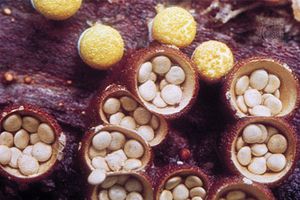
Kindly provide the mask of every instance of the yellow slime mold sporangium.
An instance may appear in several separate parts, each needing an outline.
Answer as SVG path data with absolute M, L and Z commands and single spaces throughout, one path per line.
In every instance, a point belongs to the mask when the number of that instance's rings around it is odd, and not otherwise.
M 82 1 L 83 0 L 31 0 L 33 6 L 36 10 L 47 18 L 49 19 L 56 20 L 64 20 L 69 18 L 75 14 L 79 9 L 81 7 Z
M 193 54 L 192 58 L 196 64 L 199 73 L 203 78 L 214 82 L 219 80 L 231 70 L 233 66 L 234 62 L 234 58 L 231 50 L 227 45 L 223 43 L 218 41 L 211 40 L 202 43 L 196 48 Z
M 182 8 L 178 7 L 170 7 L 160 11 L 156 16 L 153 21 L 152 34 L 154 39 L 162 43 L 167 44 L 174 45 L 180 48 L 185 47 L 191 44 L 195 37 L 196 33 L 196 26 L 197 24 L 192 15 L 186 10 Z
M 110 68 L 113 65 L 120 61 L 123 56 L 124 52 L 124 42 L 119 32 L 115 29 L 109 26 L 104 25 L 100 24 L 96 24 L 83 32 L 78 42 L 78 47 L 79 53 L 84 62 L 93 68 L 103 70 Z

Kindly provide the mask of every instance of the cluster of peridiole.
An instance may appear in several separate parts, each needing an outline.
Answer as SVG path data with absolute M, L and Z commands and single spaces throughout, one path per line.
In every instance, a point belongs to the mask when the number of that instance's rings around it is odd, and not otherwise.
M 222 197 L 218 199 L 220 200 L 257 200 L 257 199 L 253 197 L 253 196 L 242 190 L 234 190 L 230 191 L 226 194 L 222 196 Z
M 187 199 L 196 200 L 201 200 L 205 199 L 206 195 L 206 191 L 203 187 L 203 182 L 198 176 L 192 175 L 189 176 L 175 176 L 166 181 L 164 188 L 160 195 L 159 199 L 162 200 L 183 200 Z
M 266 126 L 262 124 L 250 124 L 244 128 L 242 136 L 238 138 L 236 143 L 237 157 L 238 162 L 243 166 L 247 166 L 249 171 L 254 174 L 261 175 L 267 172 L 279 172 L 283 170 L 286 165 L 286 158 L 284 154 L 286 152 L 288 144 L 286 138 L 275 128 L 270 126 Z
M 94 168 L 94 169 L 88 178 L 88 182 L 93 185 L 96 185 L 100 183 L 105 180 L 107 172 L 114 171 L 118 171 L 123 170 L 128 171 L 140 168 L 142 164 L 141 158 L 143 157 L 145 150 L 143 145 L 138 141 L 134 139 L 125 138 L 127 137 L 123 133 L 115 131 L 110 132 L 106 131 L 101 131 L 92 138 L 91 145 L 89 151 L 89 156 L 91 160 L 91 164 Z
M 138 179 L 133 176 L 127 175 L 122 175 L 118 176 L 111 176 L 106 178 L 105 180 L 99 187 L 98 199 L 101 200 L 141 200 L 146 199 L 143 197 L 143 193 L 144 189 L 142 184 Z
M 265 69 L 259 69 L 252 72 L 250 76 L 246 75 L 243 76 L 238 79 L 235 86 L 236 102 L 239 108 L 243 113 L 255 116 L 274 116 L 280 113 L 282 109 L 282 103 L 280 99 L 280 80 L 277 76 L 273 74 L 269 74 Z
M 16 114 L 12 114 L 5 119 L 2 124 L 2 128 L 5 130 L 0 134 L 0 161 L 1 165 L 10 167 L 19 170 L 24 176 L 28 176 L 36 174 L 39 172 L 40 163 L 44 163 L 50 159 L 52 155 L 52 148 L 51 144 L 55 142 L 55 134 L 53 130 L 47 123 L 41 122 L 36 117 L 30 116 L 23 116 Z
M 160 124 L 158 117 L 152 114 L 145 108 L 139 106 L 138 102 L 127 96 L 123 96 L 118 98 L 109 98 L 104 102 L 103 106 L 103 110 L 110 124 L 117 125 L 124 127 L 129 129 L 136 130 L 138 134 L 142 137 L 148 142 L 152 141 L 155 137 L 156 132 L 159 128 Z
M 171 62 L 169 58 L 165 56 L 156 56 L 150 61 L 146 62 L 141 65 L 139 70 L 137 79 L 139 87 L 138 88 L 139 94 L 144 100 L 148 102 L 152 102 L 156 107 L 160 108 L 164 108 L 168 106 L 175 106 L 179 104 L 182 99 L 183 91 L 183 85 L 185 81 L 186 74 L 183 68 Z

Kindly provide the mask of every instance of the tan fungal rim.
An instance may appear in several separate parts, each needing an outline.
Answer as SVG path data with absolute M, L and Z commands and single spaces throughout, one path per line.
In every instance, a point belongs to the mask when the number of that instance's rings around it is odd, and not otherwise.
M 136 52 L 136 54 L 132 56 L 132 60 L 129 60 L 128 66 L 132 68 L 129 71 L 129 75 L 133 77 L 133 80 L 124 81 L 129 83 L 129 87 L 145 106 L 149 110 L 156 113 L 160 114 L 169 119 L 177 118 L 182 115 L 190 109 L 198 94 L 199 85 L 198 80 L 198 76 L 196 70 L 195 64 L 184 54 L 180 50 L 164 45 L 156 45 L 158 46 L 149 47 Z M 150 102 L 144 100 L 139 93 L 138 88 L 138 81 L 137 79 L 139 70 L 141 65 L 155 57 L 161 55 L 166 56 L 170 59 L 172 63 L 177 63 L 185 72 L 185 81 L 182 85 L 183 91 L 182 99 L 177 107 L 169 106 L 163 108 L 158 108 Z
M 209 194 L 209 195 L 208 199 L 213 200 L 218 200 L 231 191 L 234 190 L 242 191 L 254 198 L 258 200 L 264 200 L 268 199 L 269 200 L 273 200 L 275 199 L 270 190 L 264 186 L 259 184 L 257 184 L 243 178 L 229 177 L 231 178 L 229 178 L 223 182 L 223 180 L 219 181 L 224 183 L 219 184 L 216 186 L 213 185 L 212 187 L 216 187 L 212 192 L 215 194 Z
M 258 188 L 248 184 L 242 183 L 238 183 L 230 185 L 229 185 L 225 187 L 224 186 L 216 196 L 216 200 L 217 199 L 221 198 L 229 192 L 233 190 L 243 191 L 244 192 L 252 197 L 257 199 L 258 200 L 263 200 L 267 199 L 264 193 L 261 192 Z
M 108 176 L 116 176 L 129 175 L 134 177 L 138 179 L 143 185 L 143 194 L 142 194 L 145 200 L 153 200 L 153 190 L 152 185 L 149 180 L 149 177 L 142 173 L 131 172 L 127 172 L 123 173 L 121 172 L 117 172 Z M 100 191 L 101 187 L 100 185 L 98 186 L 96 186 L 92 187 L 91 192 L 91 193 L 88 198 L 90 200 L 98 200 L 98 195 Z
M 187 176 L 194 175 L 198 177 L 202 180 L 203 184 L 202 188 L 203 187 L 205 189 L 206 193 L 208 192 L 210 185 L 208 177 L 202 170 L 196 167 L 189 166 L 175 167 L 170 166 L 170 170 L 169 168 L 165 169 L 163 169 L 163 172 L 167 171 L 159 181 L 158 185 L 155 192 L 155 199 L 158 200 L 160 199 L 160 195 L 164 189 L 164 187 L 167 181 L 171 178 L 175 176 Z
M 166 56 L 174 63 L 178 64 L 185 72 L 186 74 L 186 79 L 184 83 L 182 84 L 183 90 L 183 98 L 180 103 L 178 107 L 170 106 L 165 107 L 167 108 L 158 108 L 154 105 L 153 104 L 146 101 L 140 96 L 139 91 L 138 94 L 139 98 L 145 105 L 149 110 L 153 110 L 154 112 L 163 114 L 164 115 L 170 115 L 170 114 L 178 112 L 184 108 L 189 102 L 193 95 L 194 88 L 192 87 L 195 85 L 195 81 L 193 72 L 190 68 L 190 64 L 184 60 L 183 60 L 176 56 L 171 52 L 165 51 L 159 51 L 154 54 L 151 54 L 145 55 L 143 62 L 139 63 L 138 67 L 139 66 L 137 71 L 139 71 L 140 67 L 143 63 L 152 59 L 157 56 L 162 56 L 160 55 Z M 138 84 L 137 78 L 138 74 L 135 74 L 136 84 L 136 89 L 138 92 L 138 87 L 137 82 Z
M 81 146 L 79 150 L 81 151 L 81 156 L 82 156 L 88 170 L 91 171 L 95 169 L 91 164 L 91 160 L 89 156 L 89 149 L 91 145 L 93 137 L 99 132 L 102 131 L 107 131 L 109 132 L 116 131 L 120 132 L 125 135 L 126 139 L 134 139 L 138 141 L 143 145 L 144 149 L 144 154 L 142 158 L 140 159 L 143 165 L 139 168 L 131 171 L 138 171 L 143 169 L 146 168 L 151 161 L 152 157 L 152 152 L 150 147 L 148 143 L 138 135 L 134 132 L 130 130 L 122 128 L 122 127 L 111 125 L 101 125 L 96 127 L 95 127 L 90 131 L 87 132 L 84 137 L 82 141 Z M 114 174 L 118 172 L 111 171 L 106 173 L 108 174 L 106 175 Z M 129 172 L 127 171 L 121 170 L 120 172 Z
M 267 184 L 271 184 L 279 181 L 285 178 L 287 174 L 291 171 L 296 162 L 297 150 L 297 137 L 295 132 L 293 128 L 292 128 L 285 122 L 275 118 L 261 117 L 255 118 L 248 118 L 248 120 L 244 120 L 243 122 L 238 124 L 238 125 L 234 131 L 234 137 L 231 143 L 230 149 L 231 155 L 231 159 L 234 166 L 242 175 L 254 181 L 261 183 Z M 248 124 L 258 123 L 269 126 L 272 126 L 278 130 L 280 134 L 284 135 L 287 140 L 288 144 L 288 148 L 284 154 L 286 158 L 287 162 L 285 167 L 282 171 L 278 172 L 267 172 L 261 175 L 257 175 L 252 173 L 248 171 L 247 167 L 240 165 L 237 159 L 236 142 L 238 137 L 242 135 L 243 130 Z
M 280 62 L 273 59 L 265 58 L 252 58 L 247 60 L 241 61 L 237 63 L 231 73 L 227 77 L 225 81 L 225 97 L 229 107 L 237 117 L 242 117 L 249 116 L 242 112 L 238 107 L 236 103 L 235 91 L 234 90 L 237 80 L 244 75 L 250 75 L 254 70 L 261 69 L 265 69 L 268 73 L 276 75 L 280 79 L 281 83 L 280 90 L 281 96 L 280 94 L 280 99 L 282 103 L 282 110 L 279 114 L 275 115 L 280 117 L 284 116 L 291 115 L 298 106 L 300 97 L 299 96 L 299 82 L 295 75 L 292 72 L 288 65 Z
M 41 122 L 47 123 L 51 127 L 55 134 L 55 143 L 51 144 L 52 148 L 52 156 L 48 161 L 39 163 L 39 169 L 38 173 L 32 175 L 26 176 L 21 173 L 18 169 L 13 168 L 8 165 L 4 166 L 0 165 L 0 173 L 7 177 L 14 180 L 18 182 L 31 182 L 40 180 L 50 175 L 58 161 L 63 160 L 63 152 L 66 141 L 65 135 L 62 132 L 60 127 L 56 121 L 49 115 L 38 108 L 34 106 L 30 105 L 23 105 L 21 106 L 14 106 L 5 108 L 1 115 L 0 122 L 0 126 L 1 132 L 3 131 L 2 124 L 4 120 L 8 117 L 13 114 L 18 114 L 22 116 L 31 116 L 37 118 Z
M 118 98 L 125 96 L 127 96 L 133 99 L 137 102 L 139 106 L 144 107 L 136 97 L 131 94 L 128 90 L 121 86 L 113 85 L 111 87 L 107 87 L 109 88 L 102 94 L 101 99 L 99 103 L 98 109 L 99 113 L 101 119 L 104 123 L 109 124 L 109 122 L 103 110 L 103 105 L 105 101 L 109 98 L 113 97 Z M 157 114 L 155 114 L 150 111 L 151 114 L 156 116 L 159 120 L 160 124 L 158 130 L 155 131 L 155 135 L 154 139 L 149 142 L 150 146 L 155 146 L 159 144 L 167 137 L 168 131 L 168 125 L 165 119 L 161 116 Z M 128 129 L 132 131 L 134 131 L 138 135 L 137 130 Z M 125 129 L 127 129 L 121 126 L 119 126 Z

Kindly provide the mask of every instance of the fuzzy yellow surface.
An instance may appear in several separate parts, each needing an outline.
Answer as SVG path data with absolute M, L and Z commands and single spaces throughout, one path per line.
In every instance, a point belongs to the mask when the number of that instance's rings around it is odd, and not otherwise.
M 82 0 L 32 0 L 33 5 L 38 12 L 39 12 L 47 18 L 54 20 L 64 20 L 71 17 L 72 16 L 78 11 L 81 6 L 82 2 Z
M 204 42 L 197 47 L 193 54 L 192 58 L 197 65 L 199 73 L 203 76 L 213 80 L 217 80 L 221 78 L 228 73 L 233 66 L 234 62 L 234 58 L 231 50 L 227 45 L 223 43 L 218 41 L 211 40 L 209 41 Z
M 111 27 L 106 25 L 96 24 L 96 25 L 88 29 L 83 34 L 79 43 L 79 48 L 80 54 L 85 63 L 86 63 L 92 67 L 98 69 L 107 69 L 114 64 L 115 64 L 122 59 L 124 52 L 124 42 L 121 36 L 118 31 Z
M 153 23 L 152 32 L 153 38 L 158 41 L 162 43 L 174 45 L 178 47 L 185 47 L 192 43 L 195 37 L 196 33 L 196 28 L 197 24 L 192 15 L 186 10 L 182 8 L 178 7 L 169 7 L 159 12 L 154 19 Z

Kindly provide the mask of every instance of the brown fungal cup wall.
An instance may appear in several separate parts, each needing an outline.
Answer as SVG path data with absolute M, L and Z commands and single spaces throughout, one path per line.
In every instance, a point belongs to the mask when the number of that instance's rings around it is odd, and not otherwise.
M 208 190 L 210 189 L 211 183 L 209 178 L 200 168 L 192 166 L 185 165 L 181 166 L 175 165 L 177 166 L 170 165 L 161 169 L 161 177 L 157 182 L 157 183 L 154 194 L 155 196 L 155 200 L 159 200 L 161 194 L 164 189 L 166 182 L 172 178 L 177 176 L 184 177 L 192 176 L 196 176 L 200 178 L 204 186 L 200 186 L 205 189 L 207 195 Z
M 124 70 L 126 79 L 124 82 L 132 93 L 137 96 L 146 108 L 151 111 L 164 116 L 165 118 L 170 119 L 178 118 L 184 114 L 190 109 L 194 102 L 198 94 L 199 85 L 198 81 L 198 77 L 194 63 L 184 54 L 180 51 L 174 48 L 163 45 L 156 45 L 138 51 L 131 55 L 127 63 L 127 68 L 129 69 Z M 161 56 L 159 55 L 167 56 L 171 61 L 179 66 L 184 70 L 185 74 L 185 80 L 182 86 L 183 90 L 182 98 L 178 106 L 168 106 L 164 108 L 159 108 L 155 106 L 152 102 L 144 100 L 141 96 L 138 89 L 138 83 L 137 79 L 139 70 L 142 64 L 150 60 L 156 56 Z
M 255 183 L 245 178 L 239 177 L 225 177 L 227 178 L 222 178 L 217 181 L 211 186 L 211 190 L 209 191 L 207 199 L 210 200 L 218 200 L 223 197 L 229 192 L 234 190 L 241 191 L 245 192 L 246 193 L 250 196 L 257 199 L 258 200 L 275 200 L 275 198 L 270 190 L 265 186 L 261 184 Z
M 32 175 L 25 176 L 17 169 L 11 167 L 7 165 L 6 166 L 0 165 L 0 172 L 3 176 L 18 182 L 25 182 L 23 183 L 29 182 L 38 181 L 50 175 L 54 169 L 56 165 L 63 157 L 63 152 L 66 141 L 65 135 L 62 132 L 61 128 L 53 117 L 36 107 L 31 105 L 21 105 L 19 106 L 11 106 L 4 109 L 1 115 L 0 120 L 0 128 L 3 132 L 3 122 L 5 119 L 13 114 L 18 114 L 22 116 L 31 116 L 38 119 L 39 121 L 47 124 L 51 127 L 54 132 L 55 136 L 55 141 L 51 144 L 52 148 L 52 154 L 50 158 L 46 162 L 42 162 L 39 164 L 39 168 L 38 172 Z
M 279 184 L 286 179 L 293 170 L 295 166 L 298 155 L 297 149 L 298 143 L 298 139 L 294 128 L 285 121 L 281 119 L 272 117 L 257 117 L 253 118 L 245 118 L 238 121 L 233 127 L 229 128 L 228 132 L 222 136 L 222 141 L 220 146 L 221 154 L 223 151 L 225 162 L 229 170 L 233 173 L 242 175 L 254 181 L 261 183 L 267 184 L 271 186 L 275 186 Z M 286 158 L 286 164 L 282 171 L 278 172 L 270 172 L 268 171 L 260 175 L 252 173 L 248 170 L 246 166 L 242 166 L 239 162 L 237 158 L 236 142 L 238 137 L 241 136 L 243 131 L 246 126 L 252 124 L 257 124 L 255 123 L 274 127 L 286 138 L 287 142 L 287 148 L 284 154 Z
M 224 84 L 222 93 L 227 107 L 234 116 L 238 118 L 249 116 L 247 113 L 247 115 L 241 111 L 236 102 L 235 87 L 237 80 L 244 75 L 250 75 L 254 71 L 258 69 L 264 69 L 271 74 L 275 75 L 279 78 L 281 82 L 280 89 L 280 99 L 282 103 L 282 109 L 280 113 L 275 116 L 282 117 L 288 117 L 293 116 L 299 104 L 299 81 L 288 66 L 287 64 L 277 61 L 273 59 L 265 58 L 258 58 L 254 57 L 249 59 L 238 62 L 234 67 L 234 68 L 226 78 Z
M 142 195 L 145 200 L 153 200 L 153 190 L 152 185 L 150 181 L 150 178 L 145 174 L 141 172 L 139 173 L 133 172 L 129 172 L 131 173 L 116 173 L 112 175 L 108 176 L 109 177 L 116 177 L 125 176 L 129 176 L 129 178 L 133 178 L 138 180 L 142 185 L 143 186 Z M 100 198 L 98 197 L 100 190 L 101 192 L 101 185 L 99 185 L 97 186 L 91 187 L 87 197 L 87 199 L 92 200 L 97 200 Z
M 89 131 L 87 131 L 81 142 L 81 145 L 79 150 L 79 154 L 84 167 L 85 167 L 85 171 L 88 173 L 93 170 L 95 169 L 92 164 L 91 161 L 92 161 L 89 155 L 89 149 L 92 145 L 92 140 L 95 135 L 101 131 L 116 131 L 121 133 L 125 135 L 126 139 L 134 139 L 141 143 L 143 145 L 144 149 L 144 153 L 141 159 L 140 159 L 142 163 L 142 166 L 135 170 L 133 171 L 138 171 L 143 169 L 145 168 L 151 163 L 152 159 L 152 152 L 150 147 L 140 136 L 133 132 L 127 129 L 124 129 L 118 126 L 110 125 L 100 125 Z M 107 173 L 108 175 L 121 172 L 123 171 L 125 173 L 129 171 L 120 170 L 122 171 L 110 171 Z
M 139 100 L 130 93 L 124 86 L 116 85 L 112 85 L 108 86 L 105 90 L 105 91 L 100 94 L 97 94 L 94 101 L 90 107 L 93 107 L 93 113 L 97 113 L 97 118 L 100 123 L 101 120 L 105 124 L 110 124 L 108 117 L 108 115 L 104 112 L 103 107 L 104 104 L 107 99 L 111 98 L 115 98 L 128 97 L 132 99 L 137 102 L 137 107 L 144 107 Z M 165 119 L 161 115 L 155 114 L 154 114 L 150 112 L 152 115 L 152 117 L 155 116 L 157 120 L 158 118 L 159 124 L 158 128 L 154 130 L 154 137 L 151 141 L 147 141 L 150 145 L 151 146 L 155 146 L 161 143 L 166 137 L 168 133 L 168 125 Z M 137 130 L 138 126 L 134 129 L 130 129 L 126 127 L 120 125 L 116 125 L 127 129 L 136 132 L 134 133 L 138 134 Z M 127 111 L 125 116 L 129 116 L 133 117 L 133 111 L 129 112 Z

